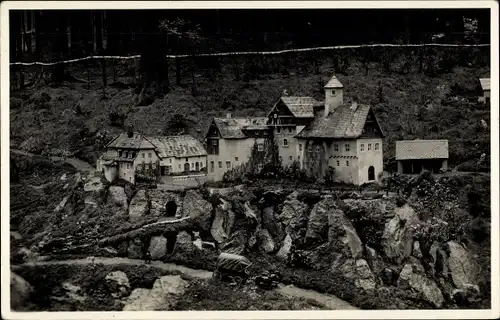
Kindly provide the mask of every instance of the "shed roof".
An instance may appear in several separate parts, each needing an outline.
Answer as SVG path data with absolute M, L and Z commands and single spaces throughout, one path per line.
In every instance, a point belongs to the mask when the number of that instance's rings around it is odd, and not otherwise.
M 242 139 L 247 138 L 243 130 L 268 130 L 267 121 L 267 117 L 241 117 L 239 118 L 215 118 L 213 120 L 217 127 L 220 133 L 222 138 L 229 139 Z
M 289 109 L 295 117 L 300 118 L 314 118 L 314 107 L 324 104 L 318 101 L 311 97 L 305 96 L 306 97 L 292 96 L 284 96 L 279 99 L 289 108 Z
M 345 105 L 345 104 L 338 107 L 326 117 L 318 117 L 309 125 L 302 130 L 297 136 L 299 138 L 334 138 L 338 139 L 343 138 L 356 138 L 362 135 L 364 126 L 368 115 L 371 109 L 370 105 Z M 380 128 L 382 136 L 384 134 Z M 374 119 L 378 122 L 376 118 Z
M 482 89 L 485 90 L 490 90 L 490 78 L 481 78 L 479 79 Z
M 161 158 L 175 157 L 177 158 L 188 157 L 203 156 L 207 154 L 206 151 L 200 141 L 199 141 L 190 135 L 181 135 L 177 136 L 151 136 L 146 138 L 150 141 L 156 146 L 156 150 Z
M 344 87 L 342 83 L 338 80 L 338 78 L 334 75 L 327 83 L 324 87 L 325 88 L 342 88 Z
M 405 160 L 428 159 L 446 159 L 449 157 L 448 150 L 448 140 L 405 140 L 403 141 L 396 141 L 396 160 Z

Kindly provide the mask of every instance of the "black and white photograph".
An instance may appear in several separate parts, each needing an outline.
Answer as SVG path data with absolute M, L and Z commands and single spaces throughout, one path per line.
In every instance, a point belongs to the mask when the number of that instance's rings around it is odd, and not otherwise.
M 498 3 L 494 1 L 470 1 L 468 6 L 451 6 L 450 1 L 388 1 L 386 6 L 355 1 L 325 1 L 310 7 L 307 3 L 242 1 L 228 2 L 99 2 L 61 1 L 57 3 L 8 1 L 2 3 L 2 136 L 2 315 L 7 319 L 38 319 L 42 317 L 143 318 L 147 311 L 171 311 L 159 316 L 175 318 L 184 311 L 219 312 L 213 318 L 255 318 L 250 311 L 277 311 L 275 319 L 344 317 L 365 318 L 400 318 L 438 317 L 446 310 L 449 319 L 467 311 L 467 317 L 494 318 L 499 317 L 498 238 Z M 183 318 L 203 318 L 203 313 L 183 314 Z M 241 311 L 230 316 L 224 311 Z

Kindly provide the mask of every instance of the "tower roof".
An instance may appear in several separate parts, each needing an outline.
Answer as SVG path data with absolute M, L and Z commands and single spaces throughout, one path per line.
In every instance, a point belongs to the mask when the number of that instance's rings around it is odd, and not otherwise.
M 325 86 L 324 88 L 343 88 L 344 86 L 342 84 L 334 74 L 332 77 Z

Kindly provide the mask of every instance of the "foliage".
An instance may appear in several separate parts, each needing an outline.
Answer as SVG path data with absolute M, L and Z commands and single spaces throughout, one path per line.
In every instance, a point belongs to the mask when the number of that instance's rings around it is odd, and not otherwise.
M 117 111 L 112 111 L 109 115 L 109 122 L 111 126 L 120 127 L 120 128 L 124 126 L 125 122 L 126 116 L 125 114 L 116 112 Z

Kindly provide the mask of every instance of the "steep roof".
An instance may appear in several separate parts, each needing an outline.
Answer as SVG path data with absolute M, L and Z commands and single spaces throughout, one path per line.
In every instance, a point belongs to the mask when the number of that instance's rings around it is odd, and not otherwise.
M 406 140 L 402 141 L 396 141 L 396 160 L 428 159 L 447 159 L 449 155 L 448 154 L 448 140 Z
M 153 149 L 156 147 L 142 135 L 139 133 L 134 132 L 130 138 L 127 133 L 122 133 L 113 139 L 107 146 L 109 148 L 117 148 L 140 149 Z
M 338 107 L 326 117 L 318 117 L 310 124 L 303 129 L 297 136 L 299 138 L 310 138 L 314 137 L 319 138 L 334 138 L 338 139 L 343 138 L 356 138 L 362 135 L 364 126 L 368 115 L 371 109 L 370 105 L 362 105 L 360 104 L 355 107 L 351 105 L 345 105 L 345 104 Z M 382 136 L 384 134 L 379 126 Z M 375 120 L 378 122 L 375 116 Z
M 334 75 L 327 83 L 324 87 L 325 88 L 342 88 L 344 87 L 342 83 L 338 80 L 338 78 Z
M 279 99 L 289 108 L 289 109 L 295 117 L 300 118 L 314 118 L 314 107 L 324 103 L 318 101 L 311 97 L 305 96 L 306 97 L 292 96 L 284 96 Z
M 267 129 L 267 117 L 248 117 L 244 118 L 242 117 L 240 118 L 214 118 L 213 120 L 217 127 L 220 133 L 222 138 L 229 139 L 242 139 L 247 138 L 243 130 L 263 130 Z
M 482 89 L 485 90 L 490 90 L 490 78 L 481 78 L 479 79 Z
M 146 138 L 150 141 L 156 146 L 156 150 L 161 158 L 175 157 L 179 158 L 186 157 L 203 156 L 207 154 L 206 151 L 200 141 L 189 135 L 180 135 L 178 136 L 151 136 Z

